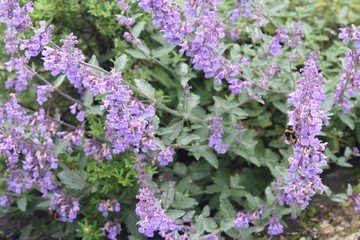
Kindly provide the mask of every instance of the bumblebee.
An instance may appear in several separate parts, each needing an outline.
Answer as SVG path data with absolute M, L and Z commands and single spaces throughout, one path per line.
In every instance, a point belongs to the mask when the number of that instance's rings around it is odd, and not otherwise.
M 58 212 L 56 212 L 58 211 L 52 208 L 49 210 L 49 215 L 51 216 L 52 220 L 58 220 L 59 216 Z
M 298 140 L 296 136 L 296 134 L 294 130 L 293 131 L 293 126 L 288 125 L 284 132 L 285 137 L 288 143 L 293 144 L 295 144 Z

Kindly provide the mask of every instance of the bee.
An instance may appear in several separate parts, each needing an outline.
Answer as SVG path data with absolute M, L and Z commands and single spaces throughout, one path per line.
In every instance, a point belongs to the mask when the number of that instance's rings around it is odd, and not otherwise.
M 53 220 L 58 220 L 59 216 L 58 212 L 56 212 L 58 211 L 52 208 L 49 210 L 49 214 Z
M 294 130 L 293 131 L 293 127 L 294 126 L 288 125 L 284 132 L 285 137 L 287 142 L 291 144 L 295 144 L 298 140 L 296 136 L 296 134 Z

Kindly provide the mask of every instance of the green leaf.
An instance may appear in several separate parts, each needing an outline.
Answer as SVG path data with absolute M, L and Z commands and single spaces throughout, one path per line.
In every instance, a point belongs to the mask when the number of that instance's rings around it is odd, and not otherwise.
M 170 210 L 166 210 L 165 213 L 168 217 L 174 219 L 178 219 L 185 215 L 185 211 L 181 210 L 173 209 L 168 209 Z
M 132 29 L 133 35 L 136 38 L 138 38 L 144 28 L 145 24 L 145 22 L 143 21 L 138 22 Z
M 16 199 L 16 203 L 18 208 L 23 212 L 27 211 L 26 210 L 27 204 L 27 199 L 26 197 L 23 197 Z
M 338 193 L 340 194 L 336 194 L 331 197 L 331 200 L 335 202 L 339 202 L 341 203 L 345 202 L 348 198 L 347 194 L 343 193 Z
M 213 167 L 217 169 L 219 165 L 219 164 L 218 160 L 216 156 L 210 149 L 206 149 L 206 150 L 201 153 L 201 154 L 205 159 L 208 163 L 210 163 Z
M 177 139 L 177 143 L 181 145 L 187 145 L 191 143 L 193 141 L 201 139 L 198 135 L 192 134 L 188 134 L 190 135 L 184 135 L 180 137 Z
M 100 109 L 100 106 L 92 106 L 86 110 L 87 115 L 98 115 L 102 116 L 104 112 L 104 111 Z
M 166 46 L 165 46 L 158 48 L 154 50 L 152 50 L 152 56 L 158 58 L 168 54 L 169 53 L 175 48 L 175 45 L 168 45 Z
M 188 171 L 187 167 L 184 163 L 178 162 L 176 162 L 174 166 L 174 173 L 180 176 L 184 176 L 186 175 Z
M 64 81 L 66 77 L 67 76 L 63 74 L 59 76 L 58 76 L 54 82 L 54 84 L 53 82 L 55 88 L 58 89 L 59 87 Z
M 24 228 L 21 230 L 21 234 L 19 240 L 26 240 L 30 239 L 29 237 L 32 229 L 32 225 L 30 224 L 28 225 Z
M 225 198 L 222 198 L 220 201 L 220 208 L 221 214 L 222 214 L 224 218 L 234 218 L 236 216 L 236 212 L 233 206 L 229 200 Z
M 352 184 L 348 184 L 347 189 L 347 195 L 350 196 L 353 194 L 353 189 L 351 185 Z
M 340 112 L 339 116 L 342 121 L 347 125 L 348 125 L 351 130 L 354 130 L 355 126 L 354 122 L 349 115 L 348 115 L 341 113 Z
M 69 140 L 70 139 L 67 138 L 63 139 L 57 142 L 54 147 L 54 152 L 56 156 L 60 154 L 65 152 L 67 148 L 69 141 Z
M 37 204 L 36 207 L 36 208 L 41 209 L 48 209 L 50 206 L 50 201 L 48 200 L 44 201 L 43 201 Z
M 201 213 L 201 215 L 205 217 L 209 217 L 210 215 L 210 209 L 208 205 L 206 205 L 203 209 Z
M 115 72 L 122 72 L 120 71 L 124 70 L 127 60 L 127 55 L 123 54 L 119 57 L 118 57 L 114 64 L 114 68 Z
M 67 170 L 60 172 L 58 175 L 61 181 L 67 188 L 77 190 L 81 190 L 85 188 L 86 181 L 86 177 L 87 178 L 85 173 L 78 173 L 74 171 L 70 170 Z
M 137 59 L 147 59 L 147 58 L 141 51 L 134 49 L 126 49 L 126 53 L 127 53 L 133 57 Z
M 225 218 L 227 219 L 222 219 L 220 223 L 220 227 L 222 231 L 227 231 L 233 227 L 234 225 L 234 218 Z
M 137 86 L 142 93 L 149 97 L 150 97 L 154 98 L 155 94 L 155 90 L 146 80 L 142 79 L 135 79 L 134 81 L 136 86 Z
M 198 203 L 195 199 L 186 197 L 184 196 L 179 196 L 179 194 L 177 194 L 177 196 L 172 206 L 175 208 L 180 209 L 189 209 L 197 205 L 198 205 Z
M 92 106 L 90 105 L 92 105 L 94 101 L 94 97 L 90 94 L 87 92 L 86 92 L 84 97 L 84 101 L 83 102 L 85 106 L 90 107 Z

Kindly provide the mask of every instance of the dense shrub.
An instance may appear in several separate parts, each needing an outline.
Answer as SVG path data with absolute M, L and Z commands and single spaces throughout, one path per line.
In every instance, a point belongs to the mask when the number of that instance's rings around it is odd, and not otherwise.
M 248 239 L 257 234 L 279 235 L 286 229 L 286 219 L 295 218 L 305 209 L 316 193 L 324 194 L 336 201 L 353 201 L 356 212 L 360 210 L 359 185 L 354 188 L 349 184 L 346 193 L 334 193 L 321 182 L 321 173 L 332 166 L 352 167 L 348 159 L 358 155 L 359 123 L 357 119 L 360 87 L 360 31 L 355 25 L 360 19 L 360 7 L 350 1 L 306 1 L 197 0 L 181 1 L 161 0 L 117 1 L 49 1 L 19 2 L 15 0 L 2 0 L 0 4 L 1 37 L 3 41 L 0 104 L 0 155 L 1 191 L 0 202 L 2 215 L 32 217 L 30 222 L 17 237 L 24 239 L 46 238 L 119 239 Z

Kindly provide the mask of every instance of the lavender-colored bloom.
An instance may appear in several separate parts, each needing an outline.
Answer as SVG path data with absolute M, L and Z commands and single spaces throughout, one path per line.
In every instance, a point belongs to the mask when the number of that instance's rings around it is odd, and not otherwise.
M 150 179 L 151 179 L 150 175 L 146 172 L 145 168 L 147 164 L 147 162 L 148 156 L 144 154 L 138 154 L 136 158 L 136 163 L 134 164 L 134 168 L 137 174 L 137 182 L 141 188 L 149 188 L 150 186 Z
M 240 229 L 244 229 L 249 227 L 249 223 L 252 222 L 252 218 L 251 214 L 247 213 L 239 212 L 238 211 L 237 216 L 233 223 L 235 227 Z
M 120 212 L 120 204 L 114 199 L 110 200 L 109 198 L 109 200 L 105 200 L 100 202 L 98 207 L 98 211 L 102 213 L 104 217 L 107 217 L 109 212 Z
M 125 32 L 123 36 L 127 42 L 133 43 L 135 45 L 139 45 L 141 44 L 141 40 L 137 38 L 134 38 L 134 36 L 128 32 Z
M 20 6 L 19 2 L 15 0 L 2 0 L 0 3 L 0 22 L 4 23 L 8 25 L 8 28 L 12 28 L 13 29 L 17 32 L 23 33 L 24 32 L 28 29 L 32 27 L 31 19 L 28 15 L 28 13 L 33 11 L 32 4 L 33 6 L 32 2 L 28 3 L 21 7 Z
M 17 77 L 16 78 L 8 79 L 6 83 L 6 87 L 9 88 L 15 88 L 16 91 L 23 91 L 27 89 L 27 86 L 30 81 L 33 77 L 34 75 L 33 71 L 32 71 L 25 66 L 26 65 L 28 61 L 26 58 L 22 57 L 17 58 L 13 57 L 11 57 L 9 61 L 5 63 L 7 71 L 10 72 L 15 72 L 15 73 Z
M 222 154 L 226 153 L 226 152 L 228 149 L 229 145 L 222 143 L 222 138 L 223 132 L 221 123 L 222 119 L 222 118 L 218 116 L 211 119 L 212 123 L 212 124 L 208 126 L 208 128 L 211 132 L 211 136 L 208 138 L 209 142 L 208 146 L 210 147 L 214 147 L 217 153 Z
M 272 44 L 270 46 L 270 54 L 274 56 L 277 55 L 279 55 L 281 52 L 281 47 L 279 38 L 275 37 L 274 38 Z
M 119 235 L 121 231 L 121 227 L 120 223 L 119 223 L 112 221 L 108 221 L 101 230 L 105 232 L 108 239 L 115 240 L 117 239 L 117 235 Z
M 80 209 L 78 199 L 74 198 L 67 197 L 66 195 L 63 195 L 55 192 L 51 199 L 50 204 L 50 208 L 48 208 L 54 210 L 58 213 L 59 219 L 60 221 L 65 222 L 73 222 L 73 220 L 77 218 L 77 213 Z
M 53 146 L 52 138 L 54 135 L 57 127 L 55 123 L 50 120 L 45 118 L 45 111 L 42 109 L 34 113 L 29 113 L 23 109 L 19 104 L 15 94 L 10 94 L 9 100 L 4 105 L 0 105 L 0 154 L 6 155 L 6 163 L 8 171 L 8 175 L 6 179 L 8 190 L 19 194 L 24 191 L 37 188 L 45 197 L 50 189 L 54 191 L 55 187 L 51 170 L 57 167 L 57 160 L 52 150 Z
M 20 50 L 25 50 L 25 56 L 28 58 L 36 56 L 43 50 L 43 47 L 47 45 L 50 41 L 53 28 L 54 27 L 50 26 L 46 29 L 46 22 L 44 21 L 40 21 L 40 29 L 34 31 L 35 35 L 30 39 L 23 40 L 21 45 L 20 46 Z
M 355 212 L 360 212 L 360 194 L 358 193 L 356 194 L 354 194 L 351 196 L 350 197 L 351 202 L 356 206 L 354 208 Z
M 3 195 L 5 196 L 1 196 L 0 199 L 0 207 L 5 207 L 12 201 L 12 197 L 7 195 Z
M 120 15 L 117 15 L 117 22 L 121 25 L 127 27 L 131 27 L 135 22 L 136 21 L 132 18 L 128 18 L 124 16 Z
M 71 132 L 64 131 L 62 132 L 58 132 L 55 134 L 59 137 L 62 137 L 62 139 L 66 139 L 68 140 L 67 149 L 68 152 L 72 152 L 73 150 L 71 145 L 80 146 L 82 145 L 81 140 L 84 135 L 84 129 L 83 129 L 80 127 L 78 127 L 78 128 Z
M 108 144 L 99 142 L 94 139 L 86 139 L 85 141 L 84 148 L 84 152 L 86 156 L 90 156 L 95 159 L 95 160 L 100 161 L 104 158 L 109 161 L 112 157 Z
M 51 93 L 56 89 L 51 85 L 45 85 L 41 86 L 37 86 L 36 89 L 37 97 L 37 101 L 39 105 L 43 105 L 43 103 L 47 101 L 47 99 L 51 98 Z
M 129 5 L 127 2 L 128 1 L 122 0 L 118 0 L 118 5 L 121 9 L 125 11 L 129 11 L 131 7 Z
M 280 223 L 278 218 L 276 217 L 272 217 L 269 222 L 268 233 L 270 235 L 277 235 L 282 233 L 283 231 L 283 227 Z
M 343 39 L 343 41 L 346 45 L 350 39 L 354 44 L 354 48 L 346 52 L 344 60 L 345 68 L 341 71 L 341 75 L 340 80 L 335 90 L 335 102 L 343 105 L 345 113 L 349 112 L 351 108 L 351 104 L 349 98 L 353 98 L 356 94 L 360 92 L 360 76 L 359 63 L 358 59 L 360 58 L 360 32 L 358 28 L 353 29 L 351 28 L 341 28 L 340 31 L 339 38 Z
M 322 142 L 316 137 L 320 132 L 323 125 L 328 123 L 328 118 L 321 109 L 321 105 L 325 99 L 325 91 L 323 87 L 325 82 L 323 77 L 318 71 L 317 66 L 316 53 L 312 52 L 308 58 L 303 69 L 301 69 L 301 76 L 297 81 L 297 86 L 295 92 L 289 94 L 288 102 L 294 106 L 294 110 L 288 112 L 289 117 L 289 121 L 288 125 L 293 127 L 293 129 L 296 133 L 298 140 L 293 146 L 294 150 L 294 156 L 289 158 L 290 167 L 288 171 L 289 180 L 277 179 L 277 188 L 280 194 L 279 198 L 280 204 L 295 204 L 304 209 L 308 204 L 312 196 L 317 192 L 322 192 L 325 188 L 321 181 L 320 174 L 322 171 L 321 167 L 326 165 L 326 157 L 323 153 L 327 144 Z
M 174 224 L 174 220 L 167 217 L 160 205 L 159 200 L 155 198 L 153 193 L 150 189 L 146 188 L 139 189 L 139 194 L 135 197 L 140 201 L 136 205 L 135 213 L 139 216 L 140 220 L 139 223 L 140 227 L 139 227 L 138 231 L 148 237 L 153 237 L 155 231 L 159 231 L 159 234 L 164 237 L 168 231 L 175 231 L 178 227 Z
M 169 163 L 173 161 L 173 159 L 174 149 L 171 147 L 166 147 L 165 149 L 160 152 L 158 156 L 158 160 L 161 166 L 165 166 L 169 164 Z

